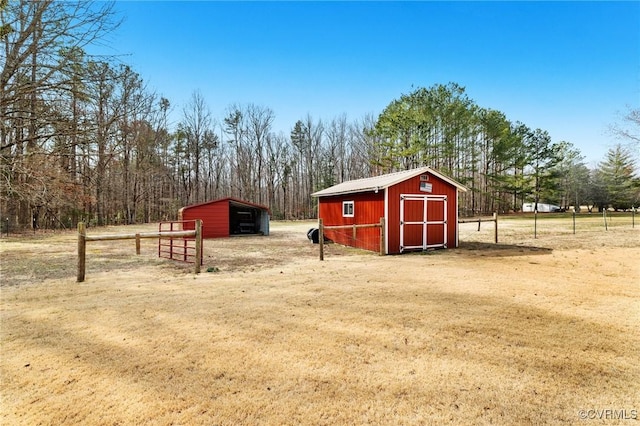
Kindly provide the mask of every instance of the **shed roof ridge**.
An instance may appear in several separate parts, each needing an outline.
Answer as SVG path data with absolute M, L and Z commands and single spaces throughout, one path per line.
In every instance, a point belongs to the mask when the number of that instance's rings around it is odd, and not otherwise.
M 352 192 L 360 192 L 378 189 L 385 189 L 408 178 L 428 171 L 433 172 L 438 175 L 430 166 L 424 166 L 418 168 L 394 172 L 381 175 L 357 179 L 346 181 L 313 193 L 312 196 L 335 195 Z
M 351 182 L 356 182 L 370 180 L 380 180 L 383 178 L 392 178 L 392 177 L 408 175 L 415 173 L 421 173 L 432 169 L 428 166 L 424 166 L 419 168 L 414 169 L 404 170 L 388 173 L 385 174 L 352 180 Z

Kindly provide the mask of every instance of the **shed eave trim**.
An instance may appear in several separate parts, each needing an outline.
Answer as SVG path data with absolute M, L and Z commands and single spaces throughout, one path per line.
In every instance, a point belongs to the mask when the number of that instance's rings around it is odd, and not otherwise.
M 311 194 L 312 197 L 318 197 L 316 198 L 335 196 L 347 195 L 361 193 L 374 192 L 378 189 L 379 190 L 383 190 L 387 188 L 366 188 L 368 189 L 360 189 L 356 190 L 348 191 L 333 192 L 324 194 L 318 192 L 316 193 Z

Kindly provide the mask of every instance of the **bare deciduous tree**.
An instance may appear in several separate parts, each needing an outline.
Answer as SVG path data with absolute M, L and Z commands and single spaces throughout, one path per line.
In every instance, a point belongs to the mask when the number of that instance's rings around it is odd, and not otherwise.
M 98 40 L 118 25 L 113 19 L 113 3 L 85 1 L 68 2 L 16 0 L 0 3 L 0 63 L 3 67 L 0 71 L 0 171 L 8 182 L 10 190 L 2 193 L 3 210 L 11 210 L 17 222 L 24 223 L 36 218 L 41 209 L 32 197 L 28 196 L 35 174 L 48 168 L 44 166 L 54 154 L 63 156 L 68 161 L 65 166 L 71 175 L 77 171 L 73 150 L 76 145 L 80 119 L 77 115 L 66 122 L 61 112 L 60 98 L 66 98 L 76 102 L 79 98 L 78 88 L 85 77 L 83 67 L 79 66 L 85 48 Z M 69 182 L 54 179 L 44 179 L 48 194 L 60 193 L 52 185 L 66 186 Z M 68 140 L 57 148 L 69 147 L 68 151 L 54 152 L 49 143 L 59 136 Z M 72 104 L 69 110 L 79 112 Z M 73 92 L 71 96 L 64 95 Z
M 192 188 L 193 192 L 189 194 L 187 199 L 191 203 L 202 202 L 200 195 L 200 189 L 202 185 L 201 176 L 201 169 L 204 153 L 208 146 L 214 143 L 212 124 L 213 123 L 210 111 L 202 94 L 198 90 L 192 94 L 190 101 L 183 111 L 183 116 L 182 127 L 185 133 L 187 146 L 191 160 L 190 169 L 193 173 L 193 184 Z

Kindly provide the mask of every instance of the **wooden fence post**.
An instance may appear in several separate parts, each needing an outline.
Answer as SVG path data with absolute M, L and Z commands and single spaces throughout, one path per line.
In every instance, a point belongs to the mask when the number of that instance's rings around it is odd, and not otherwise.
M 495 244 L 498 244 L 498 213 L 496 212 L 493 213 L 494 229 L 494 238 Z
M 136 255 L 140 255 L 141 245 L 141 240 L 139 232 L 138 234 L 137 232 L 135 236 L 136 250 Z
M 202 255 L 202 220 L 198 219 L 195 224 L 196 231 L 195 242 L 195 274 L 199 274 L 201 269 Z
M 381 256 L 386 254 L 385 230 L 385 218 L 381 216 L 380 221 L 380 254 Z
M 77 282 L 83 282 L 85 278 L 86 252 L 86 230 L 84 222 L 78 222 L 78 254 L 77 277 Z
M 318 229 L 319 237 L 319 241 L 318 239 L 319 245 L 319 257 L 322 262 L 324 259 L 324 230 L 323 219 L 319 217 L 319 231 Z

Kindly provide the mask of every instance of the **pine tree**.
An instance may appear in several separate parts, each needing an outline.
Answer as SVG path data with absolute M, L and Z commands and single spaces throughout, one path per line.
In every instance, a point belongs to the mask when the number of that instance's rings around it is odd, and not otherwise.
M 600 171 L 606 194 L 606 203 L 615 209 L 627 209 L 638 203 L 638 199 L 639 179 L 634 176 L 635 164 L 634 160 L 629 150 L 619 145 L 609 150 L 604 161 L 600 165 Z

